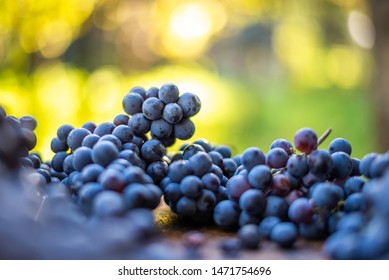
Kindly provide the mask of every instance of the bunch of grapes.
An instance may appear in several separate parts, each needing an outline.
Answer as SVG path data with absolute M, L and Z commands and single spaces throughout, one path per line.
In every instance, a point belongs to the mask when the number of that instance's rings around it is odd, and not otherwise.
M 174 144 L 176 139 L 187 140 L 193 136 L 195 127 L 190 118 L 199 112 L 201 105 L 199 98 L 191 93 L 180 94 L 175 84 L 165 84 L 160 88 L 133 87 L 123 100 L 124 113 L 117 114 L 113 121 L 100 124 L 87 122 L 80 129 L 67 124 L 59 127 L 50 147 L 55 154 L 51 160 L 44 162 L 38 153 L 31 152 L 37 141 L 34 132 L 38 122 L 30 116 L 19 118 L 8 116 L 0 106 L 0 174 L 13 174 L 9 176 L 0 176 L 0 219 L 4 222 L 0 229 L 2 257 L 7 258 L 165 258 L 179 258 L 183 256 L 166 248 L 165 242 L 150 243 L 158 235 L 152 212 L 160 203 L 162 196 L 169 207 L 183 219 L 203 223 L 211 222 L 225 229 L 236 230 L 238 237 L 225 239 L 220 246 L 224 252 L 236 254 L 241 248 L 256 249 L 264 238 L 285 247 L 292 247 L 298 238 L 325 240 L 323 250 L 328 257 L 338 259 L 368 259 L 387 258 L 389 253 L 388 189 L 389 181 L 389 152 L 382 154 L 370 153 L 360 160 L 352 157 L 352 145 L 344 138 L 335 138 L 326 150 L 319 147 L 332 131 L 328 129 L 320 138 L 310 127 L 297 130 L 292 143 L 285 139 L 275 139 L 266 155 L 259 147 L 250 147 L 235 157 L 228 146 L 210 144 L 205 138 L 184 144 L 177 153 L 167 153 L 167 148 Z M 187 245 L 198 247 L 203 244 L 204 235 L 193 234 L 187 236 Z M 72 239 L 65 248 L 60 246 L 65 234 Z M 32 232 L 27 236 L 23 229 L 27 222 Z M 17 211 L 12 212 L 16 205 L 24 205 Z
M 133 88 L 123 99 L 123 107 L 125 112 L 132 117 L 128 121 L 128 126 L 132 129 L 135 135 L 142 137 L 150 132 L 152 137 L 159 140 L 167 147 L 173 145 L 176 139 L 186 140 L 192 137 L 195 131 L 195 127 L 190 118 L 198 113 L 201 107 L 201 102 L 197 95 L 187 92 L 180 96 L 178 86 L 168 83 L 159 88 L 152 87 L 146 91 L 140 87 Z

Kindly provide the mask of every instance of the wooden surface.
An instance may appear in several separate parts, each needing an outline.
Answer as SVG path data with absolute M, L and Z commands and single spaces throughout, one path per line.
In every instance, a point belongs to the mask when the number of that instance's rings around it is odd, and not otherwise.
M 172 212 L 166 204 L 162 203 L 162 205 L 155 210 L 156 216 L 156 220 L 166 241 L 177 248 L 182 248 L 184 234 L 190 231 L 199 231 L 205 234 L 206 238 L 205 244 L 197 251 L 198 255 L 194 257 L 200 259 L 230 259 L 234 257 L 226 257 L 219 248 L 219 244 L 224 238 L 237 236 L 235 232 L 228 232 L 216 226 L 212 225 L 203 226 L 192 223 L 185 222 Z M 275 243 L 265 240 L 261 240 L 260 246 L 255 250 L 243 250 L 234 258 L 241 259 L 264 259 L 268 260 L 287 259 L 303 260 L 316 259 L 325 259 L 325 256 L 321 253 L 322 241 L 311 241 L 300 239 L 289 249 L 282 249 Z M 191 255 L 187 258 L 194 258 Z

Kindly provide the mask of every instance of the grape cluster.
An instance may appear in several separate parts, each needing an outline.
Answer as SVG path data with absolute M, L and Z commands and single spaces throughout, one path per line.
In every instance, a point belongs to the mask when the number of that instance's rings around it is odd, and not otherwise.
M 38 159 L 36 154 L 30 152 L 37 145 L 37 139 L 34 131 L 37 126 L 37 122 L 32 116 L 24 116 L 20 118 L 8 115 L 3 107 L 0 106 L 0 160 L 10 167 L 14 168 L 21 164 L 25 166 L 35 167 L 38 168 Z
M 299 238 L 324 240 L 323 251 L 328 257 L 338 259 L 376 259 L 389 257 L 389 223 L 388 218 L 389 152 L 383 154 L 371 153 L 360 159 L 352 157 L 352 145 L 344 138 L 333 139 L 326 150 L 319 147 L 332 131 L 327 131 L 319 138 L 312 128 L 302 128 L 296 132 L 292 143 L 285 139 L 275 139 L 266 155 L 259 147 L 248 147 L 242 154 L 234 155 L 228 146 L 210 144 L 205 138 L 183 144 L 177 153 L 168 153 L 167 148 L 178 139 L 187 140 L 193 136 L 195 128 L 190 118 L 199 112 L 201 104 L 197 96 L 191 93 L 179 94 L 178 88 L 172 84 L 166 84 L 159 88 L 152 87 L 146 91 L 141 87 L 134 87 L 123 99 L 124 113 L 117 114 L 113 121 L 100 124 L 87 122 L 80 129 L 67 124 L 59 127 L 50 147 L 55 155 L 45 163 L 37 152 L 31 152 L 37 141 L 34 132 L 38 122 L 30 116 L 19 118 L 9 116 L 0 106 L 0 218 L 2 222 L 0 229 L 0 246 L 5 249 L 0 254 L 2 258 L 179 258 L 184 257 L 173 250 L 167 249 L 167 244 L 162 242 L 151 243 L 158 235 L 152 212 L 160 203 L 162 197 L 171 210 L 190 222 L 213 223 L 224 229 L 236 230 L 236 237 L 224 239 L 219 247 L 225 253 L 235 257 L 241 248 L 256 249 L 265 238 L 284 248 L 292 247 Z M 190 250 L 190 257 L 199 258 L 194 252 L 205 243 L 205 235 L 197 233 L 187 233 L 184 246 Z M 23 229 L 27 224 L 32 229 L 28 236 Z M 63 247 L 64 234 L 69 242 Z
M 206 222 L 212 217 L 213 209 L 217 203 L 227 198 L 226 183 L 236 170 L 237 165 L 231 157 L 231 150 L 226 146 L 212 146 L 206 139 L 200 139 L 191 144 L 185 144 L 181 147 L 179 152 L 170 156 L 171 162 L 168 168 L 167 176 L 161 180 L 160 186 L 164 194 L 165 201 L 175 213 L 196 221 Z
M 123 99 L 123 107 L 125 112 L 132 117 L 128 121 L 129 126 L 135 135 L 142 137 L 150 132 L 152 138 L 158 139 L 167 147 L 173 145 L 177 139 L 186 140 L 192 137 L 195 131 L 195 126 L 190 118 L 198 113 L 201 107 L 201 102 L 197 95 L 189 92 L 185 93 L 180 96 L 178 87 L 170 83 L 166 83 L 159 88 L 153 87 L 147 90 L 140 87 L 133 88 Z

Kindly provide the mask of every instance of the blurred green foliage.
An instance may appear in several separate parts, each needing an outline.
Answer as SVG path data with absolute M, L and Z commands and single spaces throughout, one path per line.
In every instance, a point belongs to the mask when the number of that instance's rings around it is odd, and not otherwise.
M 194 119 L 197 128 L 195 138 L 206 138 L 213 143 L 231 145 L 237 153 L 252 145 L 258 146 L 267 152 L 271 142 L 277 138 L 293 139 L 293 133 L 302 127 L 313 127 L 319 135 L 331 126 L 334 130 L 330 138 L 345 137 L 353 143 L 356 157 L 374 149 L 375 134 L 368 90 L 373 68 L 370 50 L 374 42 L 374 33 L 369 16 L 368 3 L 364 0 L 323 0 L 319 1 L 299 0 L 250 0 L 246 1 L 196 0 L 183 1 L 175 0 L 89 0 L 83 1 L 53 0 L 0 0 L 0 102 L 10 114 L 18 116 L 29 114 L 38 118 L 38 149 L 47 158 L 51 157 L 50 142 L 58 126 L 65 123 L 80 126 L 87 121 L 101 122 L 113 120 L 115 114 L 122 113 L 121 99 L 131 87 L 138 85 L 146 87 L 159 86 L 166 82 L 176 83 L 182 92 L 190 91 L 199 95 L 202 101 L 202 110 Z

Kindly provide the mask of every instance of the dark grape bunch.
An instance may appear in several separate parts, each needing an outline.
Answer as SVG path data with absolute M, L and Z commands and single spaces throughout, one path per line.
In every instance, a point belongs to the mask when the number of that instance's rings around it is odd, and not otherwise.
M 147 90 L 140 87 L 133 88 L 123 99 L 123 106 L 125 113 L 131 116 L 128 122 L 129 126 L 135 135 L 142 137 L 150 132 L 152 138 L 158 139 L 167 147 L 173 145 L 176 139 L 186 140 L 192 137 L 195 131 L 195 126 L 190 118 L 198 113 L 201 107 L 201 102 L 197 95 L 187 92 L 181 95 L 177 86 L 170 83 L 165 83 L 160 89 L 153 87 Z

